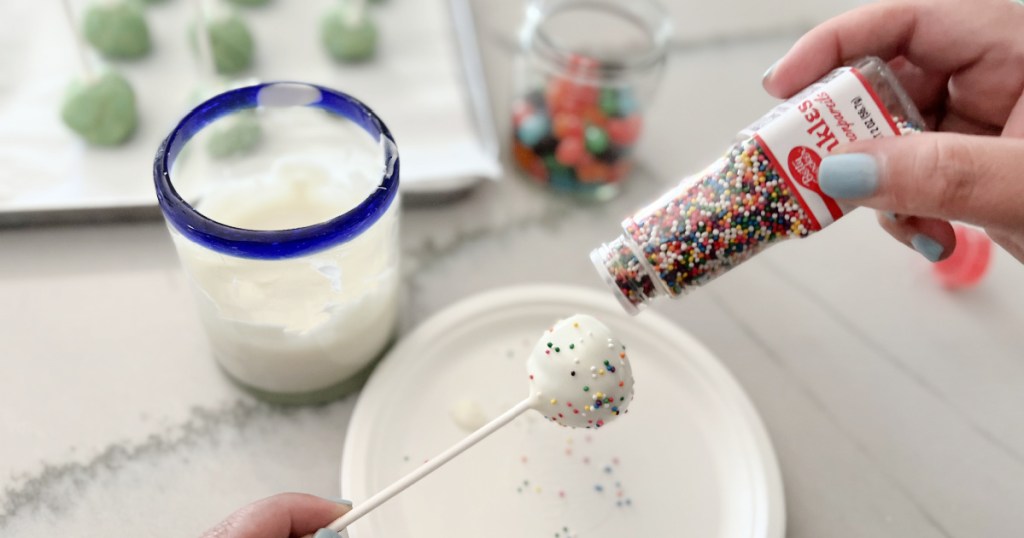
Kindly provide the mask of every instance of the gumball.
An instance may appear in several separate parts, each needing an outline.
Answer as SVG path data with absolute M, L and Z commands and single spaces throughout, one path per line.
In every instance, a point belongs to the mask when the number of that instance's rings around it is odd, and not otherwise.
M 990 265 L 993 250 L 990 238 L 981 230 L 961 225 L 955 225 L 954 230 L 957 244 L 953 252 L 948 258 L 933 265 L 933 272 L 943 286 L 950 289 L 961 289 L 974 286 L 984 277 Z
M 607 124 L 607 130 L 612 143 L 621 146 L 631 146 L 636 143 L 641 133 L 642 127 L 642 119 L 640 115 L 635 115 L 620 119 L 616 118 L 610 119 Z
M 586 147 L 589 152 L 596 155 L 601 153 L 607 149 L 609 144 L 609 140 L 607 132 L 603 129 L 597 126 L 592 125 L 585 128 L 585 135 Z
M 557 161 L 567 166 L 574 166 L 581 161 L 586 152 L 583 140 L 579 137 L 566 137 L 561 140 L 558 145 L 555 154 Z
M 534 146 L 549 134 L 550 126 L 547 116 L 540 114 L 533 114 L 523 119 L 520 123 L 517 129 L 517 136 L 526 146 Z
M 577 166 L 577 178 L 583 183 L 597 183 L 607 181 L 610 174 L 609 166 L 597 161 L 592 161 Z
M 563 112 L 555 115 L 553 121 L 553 133 L 557 138 L 576 137 L 582 137 L 584 129 L 583 121 L 577 116 L 572 114 Z

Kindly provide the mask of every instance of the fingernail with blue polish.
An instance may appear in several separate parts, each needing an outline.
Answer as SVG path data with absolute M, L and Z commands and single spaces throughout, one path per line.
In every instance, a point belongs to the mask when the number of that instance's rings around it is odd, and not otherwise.
M 828 196 L 839 199 L 855 199 L 867 197 L 873 194 L 878 186 L 878 167 L 876 159 L 870 155 L 853 153 L 827 156 L 821 162 L 819 170 L 819 185 L 822 191 Z
M 313 538 L 340 538 L 340 535 L 336 532 L 330 529 L 326 528 L 321 528 L 315 533 Z
M 894 222 L 897 220 L 897 216 L 895 212 L 889 211 L 885 211 L 881 213 L 886 217 L 887 220 Z
M 772 73 L 778 63 L 778 60 L 772 64 L 767 68 L 762 77 L 762 82 L 766 81 Z
M 328 497 L 322 497 L 325 499 L 337 504 L 339 504 L 351 507 L 354 505 L 352 501 L 340 498 Z
M 935 240 L 923 234 L 918 234 L 912 237 L 911 242 L 913 248 L 931 262 L 937 262 L 943 254 L 944 248 Z

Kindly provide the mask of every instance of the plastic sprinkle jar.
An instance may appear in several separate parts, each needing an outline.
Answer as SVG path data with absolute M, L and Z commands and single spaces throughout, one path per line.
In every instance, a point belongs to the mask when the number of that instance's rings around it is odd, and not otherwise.
M 633 313 L 658 296 L 678 297 L 713 279 L 778 241 L 809 236 L 843 216 L 854 208 L 827 196 L 818 187 L 818 168 L 822 158 L 844 144 L 859 140 L 895 136 L 924 129 L 920 114 L 885 62 L 872 56 L 835 70 L 777 107 L 742 132 L 723 157 L 700 172 L 683 180 L 680 184 L 623 222 L 621 236 L 591 252 L 592 261 L 627 310 Z
M 533 0 L 528 5 L 520 34 L 520 52 L 517 63 L 517 84 L 512 110 L 512 153 L 519 168 L 529 177 L 558 191 L 593 199 L 610 199 L 618 193 L 620 183 L 629 175 L 635 147 L 643 129 L 643 109 L 656 86 L 664 67 L 668 41 L 673 29 L 664 10 L 651 0 Z

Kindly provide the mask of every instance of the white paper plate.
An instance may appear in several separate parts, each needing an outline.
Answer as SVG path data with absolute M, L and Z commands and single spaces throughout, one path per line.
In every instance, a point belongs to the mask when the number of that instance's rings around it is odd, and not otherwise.
M 139 129 L 127 144 L 113 148 L 89 148 L 61 123 L 58 110 L 69 81 L 77 75 L 77 57 L 72 48 L 73 40 L 57 0 L 41 2 L 0 2 L 0 46 L 9 53 L 0 55 L 0 223 L 55 218 L 75 212 L 97 214 L 129 209 L 157 208 L 152 176 L 152 160 L 160 142 L 183 115 L 195 105 L 196 90 L 201 86 L 195 59 L 185 37 L 193 16 L 192 3 L 185 0 L 155 4 L 145 10 L 154 48 L 151 55 L 139 61 L 111 64 L 131 81 L 136 93 L 140 115 Z M 433 196 L 468 189 L 482 179 L 499 177 L 498 147 L 477 50 L 472 15 L 465 0 L 402 0 L 371 7 L 381 35 L 379 56 L 367 64 L 341 65 L 331 61 L 320 42 L 319 23 L 323 15 L 337 0 L 278 0 L 263 8 L 239 9 L 254 34 L 256 57 L 254 67 L 238 79 L 295 80 L 320 84 L 352 94 L 365 102 L 381 116 L 397 138 L 402 160 L 402 193 Z M 79 15 L 91 0 L 72 0 Z
M 532 410 L 351 526 L 350 538 L 611 537 L 779 538 L 784 535 L 784 502 L 781 480 L 771 444 L 755 410 L 733 378 L 711 354 L 691 336 L 652 311 L 630 318 L 608 294 L 572 288 L 539 286 L 504 289 L 468 299 L 431 318 L 400 342 L 380 364 L 360 396 L 348 430 L 341 467 L 341 494 L 357 504 L 468 434 L 454 421 L 451 410 L 462 402 L 475 402 L 490 419 L 528 395 L 524 359 L 538 337 L 556 320 L 574 313 L 588 313 L 607 323 L 629 348 L 637 392 L 628 414 L 598 430 L 569 430 L 547 422 Z

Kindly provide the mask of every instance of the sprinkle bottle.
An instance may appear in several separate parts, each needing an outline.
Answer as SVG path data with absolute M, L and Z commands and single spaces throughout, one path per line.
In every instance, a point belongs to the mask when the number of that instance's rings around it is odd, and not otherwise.
M 658 296 L 678 297 L 724 273 L 773 244 L 786 239 L 805 237 L 824 228 L 854 208 L 821 193 L 816 177 L 822 157 L 852 141 L 900 135 L 919 131 L 925 126 L 919 112 L 884 61 L 871 56 L 835 70 L 776 107 L 737 135 L 736 143 L 721 158 L 623 221 L 623 234 L 591 252 L 592 261 L 625 308 L 633 314 Z

